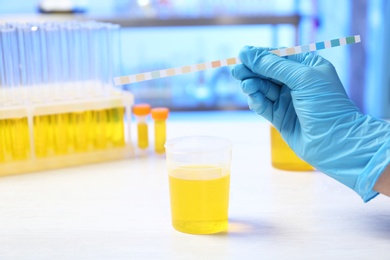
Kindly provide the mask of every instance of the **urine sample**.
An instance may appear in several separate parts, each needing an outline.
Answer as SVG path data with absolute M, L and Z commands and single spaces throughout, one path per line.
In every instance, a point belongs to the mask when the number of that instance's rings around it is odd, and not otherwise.
M 281 135 L 275 127 L 271 125 L 271 130 L 270 128 L 271 136 L 271 158 L 272 166 L 277 169 L 283 170 L 294 171 L 313 171 L 314 167 L 298 157 L 295 153 L 288 145 L 283 139 Z
M 34 140 L 35 154 L 37 158 L 41 158 L 46 157 L 50 154 L 49 149 L 50 149 L 49 140 L 49 125 L 48 116 L 46 115 L 40 115 L 38 116 L 34 116 L 33 120 Z
M 149 145 L 148 126 L 147 122 L 147 118 L 150 113 L 152 107 L 148 104 L 138 104 L 133 106 L 133 113 L 136 117 L 137 131 L 138 136 L 137 141 L 138 148 L 143 149 L 147 149 Z
M 230 175 L 232 143 L 228 140 L 220 137 L 204 136 L 182 136 L 167 141 L 165 145 L 166 149 L 166 163 L 168 171 L 169 180 L 172 226 L 177 230 L 181 232 L 193 234 L 210 234 L 224 232 L 228 229 L 228 214 L 230 183 Z
M 1 137 L 0 146 L 1 144 L 0 153 L 0 161 L 6 161 L 27 160 L 30 156 L 30 143 L 28 126 L 27 117 L 19 118 L 0 119 L 0 139 Z
M 73 124 L 74 132 L 74 146 L 75 152 L 84 152 L 93 150 L 93 145 L 94 131 L 91 130 L 94 126 L 92 121 L 92 117 L 93 111 L 81 111 L 79 112 L 74 112 L 72 113 L 74 125 Z
M 106 136 L 107 128 L 108 126 L 106 109 L 100 109 L 98 110 L 94 110 L 93 113 L 94 136 L 93 138 L 94 142 L 94 149 L 101 150 L 107 149 L 108 148 L 108 144 Z
M 152 117 L 154 121 L 154 127 L 155 147 L 155 152 L 158 154 L 164 154 L 165 152 L 165 147 L 164 147 L 166 139 L 166 119 L 168 118 L 169 110 L 168 108 L 163 107 L 159 107 L 157 108 L 153 108 L 151 111 Z
M 125 141 L 124 128 L 125 130 L 124 123 L 124 118 L 125 108 L 123 107 L 115 107 L 117 108 L 113 108 L 109 109 L 111 130 L 111 141 L 114 147 L 121 147 L 125 146 Z

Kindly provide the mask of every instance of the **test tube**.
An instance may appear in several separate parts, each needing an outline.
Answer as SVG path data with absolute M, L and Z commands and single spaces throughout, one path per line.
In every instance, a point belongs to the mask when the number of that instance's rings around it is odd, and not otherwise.
M 17 38 L 17 34 L 16 29 L 9 26 L 1 27 L 1 35 L 0 40 L 1 40 L 0 44 L 2 53 L 2 68 L 4 76 L 2 76 L 2 80 L 1 84 L 5 90 L 6 94 L 6 101 L 13 102 L 17 99 L 15 93 L 15 87 L 19 85 L 19 69 L 17 43 L 16 45 Z
M 112 86 L 112 79 L 113 79 L 115 75 L 120 75 L 120 70 L 121 58 L 120 51 L 121 47 L 120 42 L 120 26 L 115 24 L 108 24 L 106 25 L 107 35 L 107 57 L 106 78 L 107 82 L 105 83 Z
M 39 33 L 39 26 L 35 24 L 25 24 L 20 27 L 24 40 L 24 45 L 26 65 L 25 64 L 26 76 L 26 87 L 28 87 L 29 97 L 29 101 L 35 102 L 37 97 L 36 93 L 40 93 L 39 97 L 42 97 L 42 92 L 35 89 L 42 83 L 42 79 L 41 75 L 42 71 L 41 66 L 42 62 L 41 55 L 41 47 Z
M 154 121 L 154 127 L 155 147 L 155 152 L 158 154 L 164 154 L 165 152 L 165 147 L 164 147 L 166 139 L 166 119 L 168 118 L 169 110 L 168 108 L 162 107 L 157 107 L 159 108 L 154 108 L 151 110 L 151 114 Z
M 10 24 L 0 27 L 0 50 L 2 53 L 2 62 L 1 67 L 2 73 L 0 85 L 6 90 L 5 103 L 10 102 L 11 106 L 19 103 L 19 99 L 18 92 L 21 85 L 20 77 L 18 33 L 14 25 Z M 14 160 L 24 160 L 29 157 L 30 143 L 27 121 L 27 117 L 19 117 L 17 118 L 8 118 L 3 121 L 4 133 L 2 136 L 2 143 L 6 143 L 5 149 L 2 149 L 5 157 L 10 157 Z
M 133 113 L 136 117 L 137 125 L 137 132 L 138 136 L 137 143 L 139 148 L 143 150 L 148 148 L 149 144 L 148 130 L 147 117 L 150 113 L 152 107 L 148 104 L 137 104 L 133 106 Z
M 125 130 L 124 122 L 124 118 L 125 108 L 123 107 L 117 107 L 109 109 L 108 110 L 109 115 L 110 133 L 110 140 L 113 146 L 116 147 L 123 147 L 125 144 L 125 137 L 124 128 Z

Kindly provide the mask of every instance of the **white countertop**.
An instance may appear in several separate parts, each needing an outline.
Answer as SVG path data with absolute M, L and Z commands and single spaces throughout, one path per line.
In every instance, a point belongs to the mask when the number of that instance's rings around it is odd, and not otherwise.
M 390 259 L 390 198 L 381 195 L 366 204 L 351 190 L 319 172 L 291 172 L 275 170 L 270 166 L 269 127 L 267 121 L 249 112 L 188 113 L 172 113 L 167 123 L 169 137 L 196 134 L 219 135 L 233 140 L 233 151 L 228 232 L 216 235 L 191 235 L 178 232 L 171 228 L 168 181 L 164 158 L 151 155 L 147 157 L 43 172 L 0 177 L 0 259 Z

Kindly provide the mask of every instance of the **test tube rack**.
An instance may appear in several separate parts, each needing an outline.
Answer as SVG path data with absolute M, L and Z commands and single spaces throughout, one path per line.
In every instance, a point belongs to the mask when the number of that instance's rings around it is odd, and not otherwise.
M 10 23 L 0 24 L 0 176 L 5 175 L 44 170 L 100 162 L 132 156 L 134 152 L 130 137 L 131 107 L 133 103 L 133 94 L 124 92 L 113 86 L 112 78 L 120 70 L 120 27 L 114 24 L 91 21 L 51 21 L 38 23 Z
M 133 95 L 129 92 L 120 91 L 113 88 L 90 87 L 83 96 L 79 96 L 70 88 L 59 91 L 41 86 L 33 89 L 21 88 L 16 88 L 6 91 L 0 88 L 0 114 L 0 176 L 53 169 L 127 158 L 134 156 L 134 148 L 132 144 L 130 135 L 131 125 L 131 107 L 134 101 Z M 10 97 L 18 97 L 17 101 L 8 98 Z M 50 102 L 43 96 L 50 96 Z M 24 97 L 28 97 L 27 103 Z M 13 91 L 12 95 L 9 91 Z

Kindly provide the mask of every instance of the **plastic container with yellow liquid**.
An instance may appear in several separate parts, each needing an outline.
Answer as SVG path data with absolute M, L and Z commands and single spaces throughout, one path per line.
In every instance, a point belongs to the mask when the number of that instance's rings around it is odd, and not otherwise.
M 271 125 L 270 129 L 271 141 L 271 158 L 272 166 L 277 169 L 291 171 L 313 171 L 315 168 L 297 156 L 294 152 L 283 139 L 281 135 L 275 127 Z
M 228 225 L 228 215 L 230 176 L 231 153 L 232 145 L 230 141 L 220 137 L 202 136 L 185 136 L 168 140 L 165 145 L 169 180 L 172 224 L 175 229 L 181 232 L 195 234 L 209 234 L 223 232 L 227 231 Z

